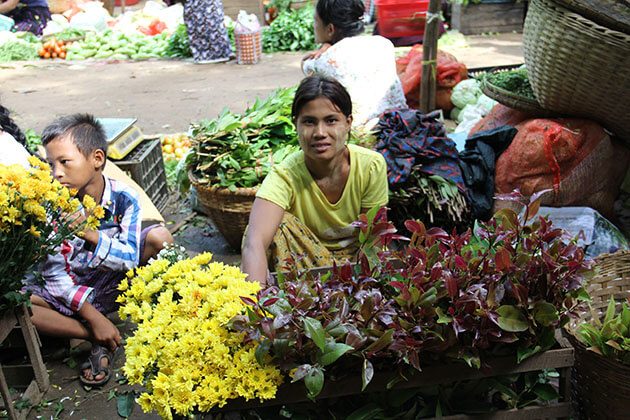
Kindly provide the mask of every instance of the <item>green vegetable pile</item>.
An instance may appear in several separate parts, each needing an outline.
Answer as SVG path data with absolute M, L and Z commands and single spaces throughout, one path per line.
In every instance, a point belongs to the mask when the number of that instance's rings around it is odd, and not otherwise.
M 535 100 L 534 94 L 528 78 L 527 68 L 521 68 L 503 72 L 497 72 L 486 75 L 486 82 L 497 87 L 505 90 L 520 96 Z
M 187 26 L 184 24 L 180 24 L 175 31 L 168 40 L 168 45 L 165 51 L 165 56 L 170 57 L 192 57 L 192 52 L 190 48 L 189 40 L 187 30 Z
M 579 339 L 592 351 L 609 358 L 616 360 L 625 365 L 630 366 L 630 306 L 628 302 L 620 302 L 618 311 L 616 310 L 617 304 L 614 298 L 611 296 L 604 318 L 601 321 L 595 312 L 591 322 L 580 324 L 577 330 Z
M 29 32 L 23 32 L 15 35 L 10 34 L 0 42 L 0 62 L 35 60 L 39 58 L 38 51 L 41 46 L 40 42 L 35 35 Z
M 71 41 L 83 38 L 86 35 L 87 31 L 81 29 L 68 27 L 62 31 L 53 35 L 58 40 L 67 41 Z
M 289 51 L 312 50 L 316 47 L 313 28 L 314 20 L 314 8 L 309 6 L 296 10 L 288 10 L 280 12 L 277 18 L 272 22 L 270 26 L 264 29 L 263 36 L 263 50 L 267 52 L 284 51 Z
M 277 90 L 264 100 L 259 99 L 241 115 L 233 113 L 225 108 L 216 119 L 203 121 L 192 125 L 193 142 L 193 152 L 188 155 L 186 162 L 196 179 L 201 183 L 215 185 L 230 189 L 255 187 L 264 179 L 273 164 L 280 162 L 293 152 L 299 150 L 296 131 L 290 116 L 292 100 L 295 92 L 295 88 L 286 88 Z
M 87 58 L 104 59 L 117 59 L 121 60 L 130 59 L 139 59 L 158 58 L 164 56 L 168 46 L 168 34 L 164 33 L 154 36 L 148 36 L 140 33 L 126 34 L 114 32 L 109 30 L 100 34 L 92 33 L 87 34 L 84 40 L 73 43 L 68 48 L 67 60 L 82 60 Z

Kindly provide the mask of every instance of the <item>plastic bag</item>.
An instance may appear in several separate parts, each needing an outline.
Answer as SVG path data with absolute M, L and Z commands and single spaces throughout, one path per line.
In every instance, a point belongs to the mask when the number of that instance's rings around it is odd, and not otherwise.
M 260 25 L 257 16 L 253 14 L 247 14 L 247 12 L 243 10 L 240 10 L 237 17 L 235 26 L 234 33 L 238 35 L 241 34 L 250 34 L 255 33 L 260 31 Z
M 630 249 L 630 244 L 621 231 L 594 209 L 586 207 L 563 207 L 559 208 L 541 207 L 538 214 L 542 216 L 547 216 L 552 222 L 554 227 L 563 229 L 573 238 L 577 238 L 577 245 L 585 248 L 587 256 L 594 257 L 603 253 L 611 253 L 620 250 L 626 250 Z

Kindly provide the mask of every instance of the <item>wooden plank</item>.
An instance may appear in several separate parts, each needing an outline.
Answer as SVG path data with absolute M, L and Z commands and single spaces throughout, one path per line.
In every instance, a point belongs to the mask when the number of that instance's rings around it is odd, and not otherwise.
M 486 32 L 506 32 L 517 31 L 522 32 L 525 15 L 525 7 L 523 2 L 518 3 L 480 4 L 469 4 L 465 7 L 460 4 L 453 4 L 451 21 L 454 29 L 458 30 L 465 35 L 476 34 L 480 34 Z
M 38 404 L 42 399 L 44 393 L 39 387 L 36 381 L 34 379 L 22 396 L 22 398 L 31 402 L 31 406 L 27 409 L 21 410 L 18 415 L 18 420 L 26 420 L 31 409 Z
M 525 407 L 520 409 L 502 410 L 482 415 L 457 415 L 440 417 L 441 420 L 520 420 L 543 419 L 564 417 L 568 417 L 571 412 L 570 403 L 557 403 L 546 406 L 539 406 Z M 433 418 L 429 420 L 435 420 L 438 418 Z
M 18 322 L 14 312 L 10 311 L 3 315 L 0 319 L 0 342 L 3 342 L 17 324 Z
M 31 364 L 32 364 L 35 377 L 39 386 L 42 391 L 46 391 L 49 387 L 49 376 L 42 358 L 40 350 L 41 344 L 36 329 L 32 323 L 28 309 L 26 305 L 22 305 L 22 309 L 16 311 L 18 320 L 24 336 Z
M 4 375 L 2 371 L 2 367 L 0 364 L 0 394 L 4 402 L 4 407 L 8 414 L 9 419 L 13 420 L 18 418 L 15 410 L 13 406 L 13 402 L 12 398 L 10 394 L 8 385 Z
M 514 356 L 496 358 L 492 360 L 486 361 L 489 367 L 488 372 L 469 367 L 462 363 L 456 363 L 425 367 L 422 372 L 410 372 L 405 380 L 399 381 L 388 389 L 405 389 L 423 386 L 446 384 L 459 381 L 534 371 L 545 369 L 571 367 L 574 362 L 574 348 L 562 348 L 564 349 L 551 350 L 527 359 L 518 365 Z M 262 406 L 269 406 L 307 401 L 306 392 L 303 382 L 292 384 L 285 384 L 279 388 L 275 399 L 261 403 L 259 400 L 247 401 L 236 399 L 218 411 L 240 410 Z M 360 374 L 334 382 L 327 381 L 322 391 L 316 399 L 322 399 L 359 394 L 362 386 Z M 388 384 L 398 376 L 397 372 L 376 372 L 365 392 L 373 392 L 385 390 Z

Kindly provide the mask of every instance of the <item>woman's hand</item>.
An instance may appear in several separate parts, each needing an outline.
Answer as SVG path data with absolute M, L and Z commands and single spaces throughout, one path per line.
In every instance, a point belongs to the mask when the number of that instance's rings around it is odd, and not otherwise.
M 243 272 L 247 274 L 250 281 L 257 281 L 264 287 L 267 282 L 268 270 L 267 257 L 266 253 L 276 233 L 284 215 L 284 210 L 279 206 L 267 200 L 256 198 L 251 211 L 247 230 L 242 249 L 242 259 L 241 268 Z
M 4 1 L 0 1 L 0 14 L 6 14 L 10 12 L 16 8 L 18 6 L 19 0 L 8 0 Z
M 310 52 L 303 57 L 302 61 L 310 60 L 311 59 L 315 59 L 319 58 L 322 54 L 328 50 L 332 45 L 328 43 L 324 43 L 319 49 L 314 51 Z

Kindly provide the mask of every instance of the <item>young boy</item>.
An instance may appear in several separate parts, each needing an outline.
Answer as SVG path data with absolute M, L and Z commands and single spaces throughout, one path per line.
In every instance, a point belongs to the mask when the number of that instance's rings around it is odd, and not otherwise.
M 90 357 L 82 367 L 81 382 L 91 386 L 104 384 L 109 380 L 114 351 L 123 343 L 117 327 L 104 315 L 116 310 L 117 286 L 127 271 L 146 261 L 162 249 L 163 241 L 172 242 L 172 238 L 164 227 L 152 226 L 141 232 L 140 207 L 137 193 L 124 183 L 107 178 L 102 174 L 106 161 L 107 140 L 103 128 L 91 115 L 77 114 L 57 119 L 43 131 L 42 140 L 53 175 L 61 184 L 77 190 L 79 199 L 90 194 L 103 208 L 105 214 L 97 231 L 85 231 L 83 238 L 75 237 L 64 242 L 58 254 L 49 256 L 42 265 L 42 274 L 45 281 L 43 286 L 31 283 L 24 287 L 32 292 L 33 322 L 40 333 L 48 335 L 89 340 L 93 343 Z M 85 219 L 84 214 L 72 215 L 78 224 Z

